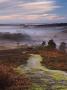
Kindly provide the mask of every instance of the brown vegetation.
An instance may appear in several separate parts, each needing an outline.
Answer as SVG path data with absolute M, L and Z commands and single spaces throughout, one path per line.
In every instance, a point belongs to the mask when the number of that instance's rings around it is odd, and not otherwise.
M 43 61 L 42 64 L 47 67 L 51 69 L 57 69 L 67 71 L 67 54 L 63 52 L 59 51 L 55 49 L 51 50 L 47 49 L 41 49 L 43 50 L 39 49 L 41 50 L 37 49 L 31 49 L 33 48 L 29 49 L 31 48 L 26 49 L 22 49 L 21 47 L 21 49 L 7 50 L 0 51 L 0 62 L 1 64 L 5 64 L 11 66 L 16 67 L 22 64 L 26 64 L 27 61 L 29 56 L 30 56 L 31 52 L 33 54 L 39 54 L 43 57 Z
M 23 74 L 24 75 L 18 75 L 13 69 L 13 68 L 2 64 L 1 66 L 0 64 L 0 90 L 28 90 L 31 86 L 32 85 L 31 81 L 27 76 Z

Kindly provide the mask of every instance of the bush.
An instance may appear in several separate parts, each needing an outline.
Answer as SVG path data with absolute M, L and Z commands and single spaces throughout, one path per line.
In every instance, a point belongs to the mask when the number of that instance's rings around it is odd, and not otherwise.
M 49 40 L 48 45 L 49 48 L 52 49 L 56 49 L 56 45 L 54 41 L 53 40 Z

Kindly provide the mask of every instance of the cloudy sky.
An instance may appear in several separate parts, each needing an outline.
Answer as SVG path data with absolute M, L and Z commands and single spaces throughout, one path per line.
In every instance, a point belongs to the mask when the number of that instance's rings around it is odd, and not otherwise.
M 48 23 L 63 22 L 67 22 L 67 0 L 0 0 L 0 23 Z

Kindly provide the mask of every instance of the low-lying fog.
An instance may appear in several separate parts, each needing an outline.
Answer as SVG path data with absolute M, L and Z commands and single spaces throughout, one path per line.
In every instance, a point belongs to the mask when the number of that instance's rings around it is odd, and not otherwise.
M 65 28 L 64 30 L 64 27 L 60 27 L 46 28 L 21 28 L 17 26 L 18 27 L 12 26 L 0 26 L 0 32 L 4 32 L 17 33 L 19 32 L 25 34 L 29 35 L 31 38 L 31 39 L 26 41 L 25 43 L 28 43 L 29 41 L 29 44 L 39 44 L 40 43 L 44 40 L 44 41 L 48 41 L 50 39 L 54 39 L 57 44 L 59 44 L 61 42 L 66 42 L 67 44 L 67 29 Z M 34 42 L 35 43 L 33 43 L 33 42 Z

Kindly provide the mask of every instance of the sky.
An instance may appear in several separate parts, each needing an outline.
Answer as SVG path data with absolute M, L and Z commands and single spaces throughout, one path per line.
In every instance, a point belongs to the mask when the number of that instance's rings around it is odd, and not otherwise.
M 58 23 L 62 22 L 67 23 L 67 9 L 66 11 L 67 7 L 67 0 L 0 0 L 0 24 L 4 23 L 8 24 L 6 23 Z

